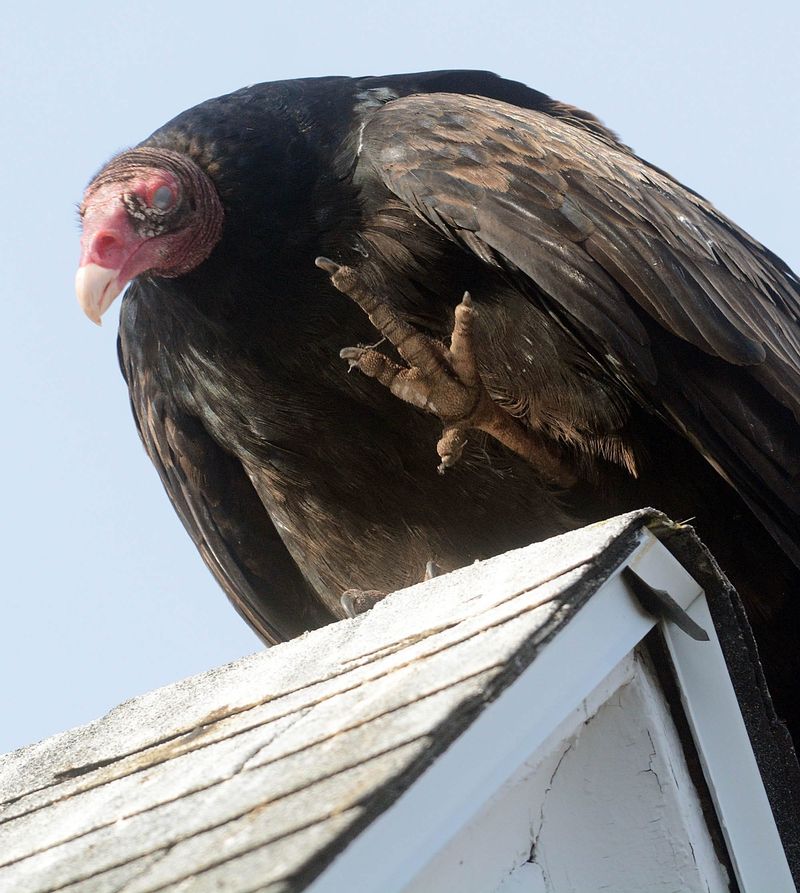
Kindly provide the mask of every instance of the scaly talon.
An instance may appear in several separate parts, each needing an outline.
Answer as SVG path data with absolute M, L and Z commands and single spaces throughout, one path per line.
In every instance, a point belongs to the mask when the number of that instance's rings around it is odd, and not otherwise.
M 392 343 L 408 367 L 401 366 L 373 348 L 349 347 L 340 350 L 340 357 L 348 361 L 349 369 L 357 368 L 366 375 L 375 379 L 404 401 L 433 413 L 443 421 L 444 429 L 436 448 L 440 458 L 438 472 L 443 473 L 459 461 L 467 442 L 466 432 L 470 429 L 478 429 L 490 435 L 535 466 L 543 478 L 555 485 L 565 487 L 576 483 L 576 476 L 553 443 L 528 428 L 493 401 L 482 382 L 477 364 L 473 333 L 476 312 L 470 294 L 465 292 L 454 313 L 454 323 L 449 348 L 420 332 L 403 319 L 388 305 L 366 290 L 355 269 L 337 264 L 328 258 L 316 258 L 316 265 L 330 274 L 332 285 L 359 305 L 379 332 Z

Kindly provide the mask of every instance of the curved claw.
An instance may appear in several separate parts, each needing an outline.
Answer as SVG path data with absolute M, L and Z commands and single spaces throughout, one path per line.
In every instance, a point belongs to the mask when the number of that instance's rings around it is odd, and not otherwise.
M 366 352 L 366 348 L 356 347 L 347 347 L 341 349 L 339 353 L 340 358 L 352 361 L 356 361 L 362 357 Z
M 315 265 L 326 272 L 331 276 L 335 275 L 341 268 L 340 265 L 328 258 L 320 256 L 315 259 Z
M 359 363 L 361 359 L 367 351 L 363 348 L 353 347 L 348 347 L 340 350 L 339 355 L 341 359 L 347 360 L 348 364 L 348 371 L 351 371 L 355 368 L 360 368 Z
M 463 426 L 446 426 L 436 448 L 442 462 L 437 468 L 438 474 L 444 474 L 447 469 L 453 467 L 460 459 L 468 440 Z

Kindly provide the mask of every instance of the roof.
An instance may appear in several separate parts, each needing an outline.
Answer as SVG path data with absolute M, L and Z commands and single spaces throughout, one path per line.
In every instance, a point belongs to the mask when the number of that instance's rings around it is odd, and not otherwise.
M 738 599 L 689 528 L 672 524 L 657 513 L 645 509 L 468 567 L 388 597 L 370 612 L 126 702 L 101 719 L 0 758 L 0 889 L 19 893 L 187 890 L 302 890 L 378 816 L 382 814 L 497 700 L 642 543 L 645 528 L 653 530 L 705 589 L 790 864 L 798 866 L 797 765 L 771 709 Z

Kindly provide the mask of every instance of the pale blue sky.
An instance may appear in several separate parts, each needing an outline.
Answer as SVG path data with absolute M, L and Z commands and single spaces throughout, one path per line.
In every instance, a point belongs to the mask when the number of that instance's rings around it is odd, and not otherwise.
M 29 3 L 4 12 L 0 42 L 0 167 L 4 204 L 0 217 L 0 281 L 3 285 L 0 367 L 2 395 L 2 621 L 0 625 L 0 752 L 90 720 L 126 698 L 249 653 L 259 645 L 218 590 L 176 518 L 135 434 L 115 356 L 116 307 L 99 331 L 80 314 L 71 288 L 79 248 L 75 209 L 85 183 L 112 153 L 139 140 L 183 108 L 251 82 L 324 74 L 374 74 L 452 67 L 489 68 L 595 112 L 643 155 L 705 195 L 794 267 L 800 269 L 797 212 L 800 202 L 800 122 L 796 111 L 800 88 L 800 2 L 772 0 L 755 4 L 717 0 L 668 3 L 564 0 L 550 3 L 459 0 L 352 3 L 170 3 L 141 0 L 135 4 L 80 3 L 44 8 Z

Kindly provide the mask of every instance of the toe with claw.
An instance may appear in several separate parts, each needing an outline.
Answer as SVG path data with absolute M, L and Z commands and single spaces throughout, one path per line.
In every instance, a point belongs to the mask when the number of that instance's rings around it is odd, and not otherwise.
M 385 597 L 387 593 L 375 590 L 368 590 L 348 589 L 341 594 L 340 598 L 340 602 L 348 618 L 352 619 L 370 610 L 380 601 Z
M 440 474 L 457 463 L 467 442 L 467 433 L 471 428 L 485 432 L 534 465 L 545 480 L 554 486 L 566 487 L 575 483 L 576 476 L 554 444 L 527 428 L 517 419 L 493 401 L 482 382 L 478 369 L 473 335 L 476 312 L 468 292 L 455 309 L 450 348 L 419 331 L 396 314 L 389 305 L 372 294 L 364 286 L 355 269 L 337 264 L 327 258 L 317 258 L 316 265 L 329 274 L 333 285 L 359 305 L 382 336 L 392 343 L 408 367 L 400 365 L 373 348 L 346 347 L 339 354 L 349 365 L 381 383 L 400 399 L 431 412 L 439 417 L 443 424 L 443 433 L 437 445 Z

